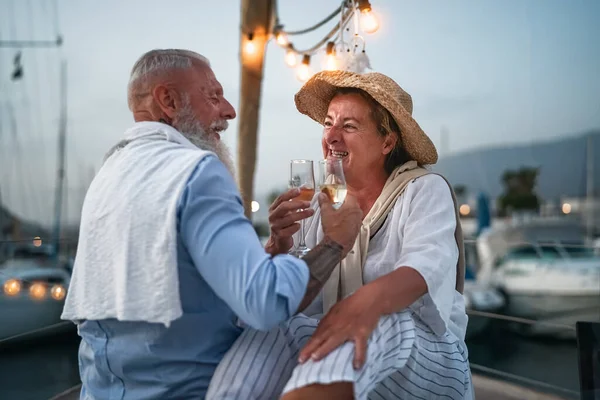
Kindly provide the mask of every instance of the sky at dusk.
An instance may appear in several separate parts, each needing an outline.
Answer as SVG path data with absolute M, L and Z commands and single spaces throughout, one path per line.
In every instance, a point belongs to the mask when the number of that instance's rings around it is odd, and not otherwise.
M 420 1 L 371 0 L 382 26 L 375 34 L 365 35 L 367 51 L 373 70 L 389 75 L 413 96 L 414 116 L 438 147 L 441 156 L 473 148 L 539 141 L 600 127 L 600 2 L 595 0 Z M 126 86 L 131 66 L 140 55 L 153 48 L 187 48 L 208 57 L 229 101 L 239 108 L 239 42 L 240 8 L 239 1 L 143 0 L 117 1 L 65 0 L 0 0 L 0 40 L 52 40 L 59 31 L 65 39 L 62 49 L 23 49 L 24 78 L 16 82 L 10 81 L 16 49 L 0 48 L 0 194 L 2 202 L 20 215 L 48 224 L 52 219 L 59 107 L 59 63 L 64 58 L 68 69 L 67 219 L 76 222 L 85 190 L 104 154 L 133 122 L 126 103 Z M 296 111 L 292 98 L 301 85 L 284 61 L 284 50 L 271 41 L 267 50 L 259 130 L 258 165 L 255 182 L 257 198 L 262 200 L 269 191 L 286 187 L 290 158 L 320 159 L 320 126 Z M 279 16 L 288 31 L 308 27 L 330 13 L 340 2 L 331 0 L 279 1 Z M 334 22 L 312 34 L 291 38 L 298 49 L 312 46 L 327 32 Z M 232 122 L 222 138 L 236 155 L 237 120 Z M 440 131 L 448 131 L 448 141 L 442 145 Z M 312 61 L 315 70 L 321 68 L 319 56 Z

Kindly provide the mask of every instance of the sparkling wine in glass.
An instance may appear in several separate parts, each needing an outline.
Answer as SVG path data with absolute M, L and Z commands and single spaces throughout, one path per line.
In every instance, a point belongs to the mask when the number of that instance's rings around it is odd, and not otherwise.
M 313 164 L 313 160 L 292 160 L 290 164 L 290 187 L 301 189 L 298 198 L 305 201 L 310 201 L 313 199 L 315 191 L 315 184 Z M 301 258 L 311 250 L 305 245 L 304 220 L 301 220 L 300 242 L 297 247 L 289 253 Z
M 318 164 L 318 180 L 319 190 L 327 195 L 332 203 L 334 208 L 340 208 L 346 197 L 347 191 L 345 178 L 343 170 L 342 159 L 333 157 L 331 157 L 324 160 L 320 160 Z

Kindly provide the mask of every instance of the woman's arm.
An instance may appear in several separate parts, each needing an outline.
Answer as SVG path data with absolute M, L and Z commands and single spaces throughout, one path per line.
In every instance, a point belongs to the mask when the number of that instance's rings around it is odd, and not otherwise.
M 383 276 L 373 281 L 357 290 L 355 295 L 365 298 L 369 298 L 373 299 L 374 311 L 379 315 L 389 314 L 401 311 L 409 306 L 421 297 L 428 291 L 426 282 L 422 275 L 413 268 L 409 267 L 400 267 L 394 271 Z
M 458 258 L 458 249 L 455 239 L 456 219 L 454 203 L 447 183 L 438 175 L 430 175 L 419 178 L 422 182 L 417 181 L 409 203 L 408 215 L 402 229 L 401 242 L 402 249 L 394 271 L 371 282 L 363 287 L 365 296 L 376 296 L 378 309 L 384 314 L 397 312 L 409 306 L 428 292 L 437 308 L 442 321 L 449 317 L 455 285 L 455 270 Z

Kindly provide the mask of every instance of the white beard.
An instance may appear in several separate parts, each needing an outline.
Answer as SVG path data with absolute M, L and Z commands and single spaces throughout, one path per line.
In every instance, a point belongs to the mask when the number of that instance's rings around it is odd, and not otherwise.
M 213 132 L 218 133 L 226 130 L 228 126 L 227 120 L 215 121 L 206 129 L 196 117 L 189 102 L 185 101 L 182 111 L 179 114 L 173 121 L 173 127 L 176 129 L 194 145 L 201 149 L 214 152 L 227 168 L 233 177 L 235 177 L 235 170 L 232 156 L 230 150 L 225 143 L 219 140 L 213 139 L 209 136 L 209 132 Z

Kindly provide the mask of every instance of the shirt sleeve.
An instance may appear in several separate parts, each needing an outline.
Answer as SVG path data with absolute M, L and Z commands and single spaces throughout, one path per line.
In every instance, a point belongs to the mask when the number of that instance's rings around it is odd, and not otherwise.
M 437 334 L 443 334 L 447 329 L 452 309 L 456 280 L 456 267 L 458 259 L 458 248 L 455 238 L 456 221 L 455 208 L 449 187 L 444 178 L 431 174 L 419 178 L 407 187 L 407 202 L 402 207 L 408 206 L 408 216 L 403 227 L 401 254 L 395 268 L 404 266 L 411 267 L 420 273 L 427 285 L 428 293 L 414 304 L 421 316 Z
M 245 217 L 242 201 L 232 176 L 220 160 L 212 155 L 203 158 L 192 173 L 180 200 L 179 215 L 179 234 L 197 269 L 218 296 L 225 301 L 241 320 L 255 329 L 266 330 L 291 317 L 296 311 L 305 293 L 310 273 L 305 262 L 287 254 L 271 257 L 264 249 L 250 221 Z

